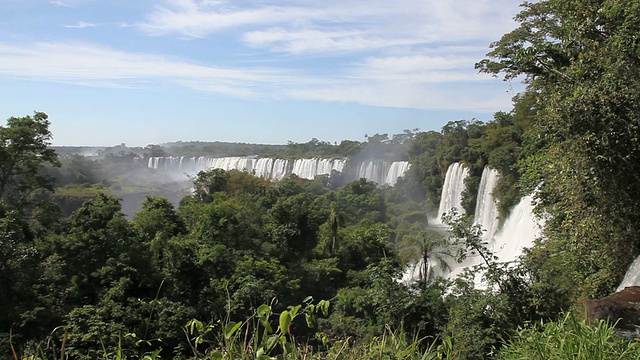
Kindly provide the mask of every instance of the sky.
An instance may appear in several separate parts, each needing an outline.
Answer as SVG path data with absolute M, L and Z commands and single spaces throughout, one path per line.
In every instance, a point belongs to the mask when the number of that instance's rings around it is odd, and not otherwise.
M 50 116 L 53 145 L 140 146 L 176 141 L 224 141 L 269 144 L 310 141 L 313 137 L 323 141 L 365 140 L 365 135 L 402 133 L 404 129 L 438 130 L 450 120 L 491 120 L 494 112 L 511 110 L 511 99 L 523 86 L 475 71 L 474 64 L 485 57 L 491 43 L 516 26 L 513 18 L 519 11 L 518 0 L 138 0 L 0 0 L 0 117 L 25 116 L 41 110 Z

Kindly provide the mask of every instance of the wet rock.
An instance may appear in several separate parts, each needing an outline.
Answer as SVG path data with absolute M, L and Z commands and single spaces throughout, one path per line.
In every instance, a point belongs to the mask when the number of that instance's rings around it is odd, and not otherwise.
M 585 299 L 581 300 L 586 316 L 588 320 L 609 320 L 611 324 L 616 323 L 616 335 L 626 338 L 640 338 L 640 286 L 629 286 L 620 291 L 606 297 L 599 299 Z

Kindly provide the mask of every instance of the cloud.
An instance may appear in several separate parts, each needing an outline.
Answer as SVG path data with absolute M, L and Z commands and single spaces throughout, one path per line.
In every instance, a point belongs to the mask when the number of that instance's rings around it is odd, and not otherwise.
M 517 3 L 512 0 L 460 0 L 456 1 L 420 0 L 370 0 L 365 3 L 358 0 L 327 0 L 320 3 L 306 0 L 293 0 L 286 2 L 267 0 L 255 2 L 250 6 L 241 6 L 245 2 L 180 0 L 167 0 L 145 16 L 145 20 L 136 25 L 150 34 L 157 35 L 177 34 L 190 37 L 203 38 L 225 31 L 240 32 L 242 40 L 249 46 L 295 54 L 346 51 L 354 52 L 420 44 L 463 43 L 473 41 L 484 41 L 487 45 L 513 26 L 511 18 L 517 9 Z
M 76 7 L 83 4 L 94 1 L 95 0 L 51 0 L 48 2 L 56 6 L 63 7 L 71 8 Z
M 57 6 L 67 7 L 71 7 L 71 6 L 68 2 L 60 0 L 50 0 L 49 2 L 54 5 Z
M 260 8 L 230 9 L 216 2 L 198 2 L 186 0 L 171 0 L 167 6 L 158 8 L 147 16 L 147 21 L 138 23 L 137 26 L 147 32 L 156 35 L 163 35 L 171 33 L 177 33 L 191 37 L 200 38 L 221 30 L 255 24 L 266 24 L 274 22 L 285 21 L 288 16 L 295 16 L 290 10 L 286 11 L 276 6 L 272 6 Z
M 496 84 L 496 80 L 464 69 L 464 65 L 471 60 L 459 55 L 421 55 L 390 57 L 376 56 L 333 69 L 330 73 L 316 73 L 295 69 L 244 66 L 226 67 L 197 63 L 183 59 L 151 54 L 126 52 L 84 43 L 41 43 L 15 45 L 0 43 L 0 76 L 99 87 L 145 89 L 163 87 L 180 86 L 199 91 L 249 99 L 268 99 L 275 100 L 298 99 L 328 101 L 356 102 L 369 105 L 427 109 L 431 108 L 444 109 L 495 110 L 497 106 L 507 109 L 510 103 L 508 97 L 498 91 L 487 89 L 488 84 Z
M 162 81 L 175 83 L 192 84 L 192 87 L 208 88 L 212 90 L 217 87 L 224 92 L 230 92 L 229 89 L 237 88 L 235 94 L 247 93 L 241 89 L 256 83 L 273 81 L 278 76 L 275 71 L 259 69 L 237 69 L 198 65 L 187 61 L 149 54 L 129 53 L 82 43 L 36 43 L 26 46 L 0 44 L 0 74 L 7 76 L 46 80 L 103 87 L 144 87 Z
M 81 21 L 80 20 L 77 24 L 73 25 L 65 25 L 66 28 L 78 28 L 78 29 L 91 27 L 95 27 L 96 25 L 97 24 Z
M 303 54 L 321 54 L 326 56 L 338 53 L 350 53 L 360 51 L 369 51 L 396 46 L 407 46 L 419 44 L 419 40 L 408 38 L 389 38 L 370 36 L 365 32 L 356 30 L 334 31 L 310 30 L 289 30 L 282 28 L 270 28 L 270 29 L 246 32 L 243 36 L 243 41 L 253 47 L 269 49 L 273 51 L 289 53 L 298 55 Z

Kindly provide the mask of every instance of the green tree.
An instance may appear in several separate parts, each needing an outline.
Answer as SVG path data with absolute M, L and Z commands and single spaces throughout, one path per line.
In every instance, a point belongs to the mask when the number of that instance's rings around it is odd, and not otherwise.
M 526 136 L 525 156 L 520 162 L 523 185 L 530 191 L 537 187 L 538 210 L 550 215 L 545 227 L 545 247 L 551 251 L 538 253 L 551 255 L 541 265 L 547 268 L 545 273 L 554 275 L 549 281 L 559 282 L 575 297 L 603 296 L 613 290 L 640 247 L 637 235 L 640 230 L 640 151 L 640 103 L 637 98 L 640 93 L 640 54 L 637 37 L 640 30 L 640 3 L 634 2 L 577 0 L 573 1 L 547 0 L 534 3 L 525 3 L 523 10 L 516 18 L 520 26 L 494 43 L 488 57 L 477 65 L 480 70 L 494 74 L 503 74 L 506 79 L 525 76 L 530 90 L 536 93 L 537 109 L 534 124 Z
M 450 249 L 450 246 L 446 238 L 437 233 L 422 231 L 417 238 L 416 242 L 419 249 L 420 259 L 420 266 L 419 281 L 422 285 L 424 289 L 426 289 L 428 282 L 433 279 L 433 271 L 429 268 L 433 265 L 439 266 L 442 271 L 450 270 L 450 266 L 447 261 L 453 259 Z
M 142 249 L 130 223 L 125 218 L 118 199 L 104 194 L 100 194 L 85 203 L 67 219 L 68 230 L 55 239 L 56 250 L 65 260 L 65 266 L 64 273 L 69 280 L 69 295 L 72 303 L 79 304 L 95 304 L 102 294 L 106 292 L 110 284 L 125 279 L 130 282 L 136 271 L 132 266 L 142 254 Z
M 20 207 L 27 202 L 30 194 L 36 189 L 44 188 L 52 191 L 52 179 L 39 174 L 40 169 L 47 163 L 59 166 L 58 158 L 54 150 L 48 148 L 52 135 L 49 129 L 50 123 L 46 114 L 41 112 L 35 112 L 34 116 L 12 117 L 7 120 L 6 126 L 0 126 L 0 199 L 12 206 Z
M 197 175 L 193 182 L 194 186 L 194 196 L 201 202 L 212 202 L 213 194 L 217 192 L 221 192 L 226 190 L 226 186 L 230 175 L 224 169 L 213 169 L 206 171 L 200 171 Z
M 334 204 L 329 215 L 328 223 L 330 234 L 331 239 L 330 244 L 329 255 L 332 256 L 337 252 L 338 248 L 339 228 L 344 222 L 343 217 L 337 211 Z

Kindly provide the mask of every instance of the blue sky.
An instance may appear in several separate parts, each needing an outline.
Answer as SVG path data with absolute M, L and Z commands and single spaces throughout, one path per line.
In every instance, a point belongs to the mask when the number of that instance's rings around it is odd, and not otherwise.
M 132 147 L 180 140 L 225 141 L 276 144 L 307 141 L 313 138 L 332 142 L 347 139 L 364 141 L 364 134 L 399 133 L 406 129 L 437 130 L 449 120 L 469 119 L 490 120 L 494 111 L 511 109 L 511 97 L 523 86 L 480 74 L 473 67 L 489 50 L 489 44 L 516 26 L 512 19 L 519 10 L 517 0 L 232 0 L 0 0 L 0 117 L 23 116 L 40 110 L 50 115 L 54 145 L 115 145 L 123 142 Z

